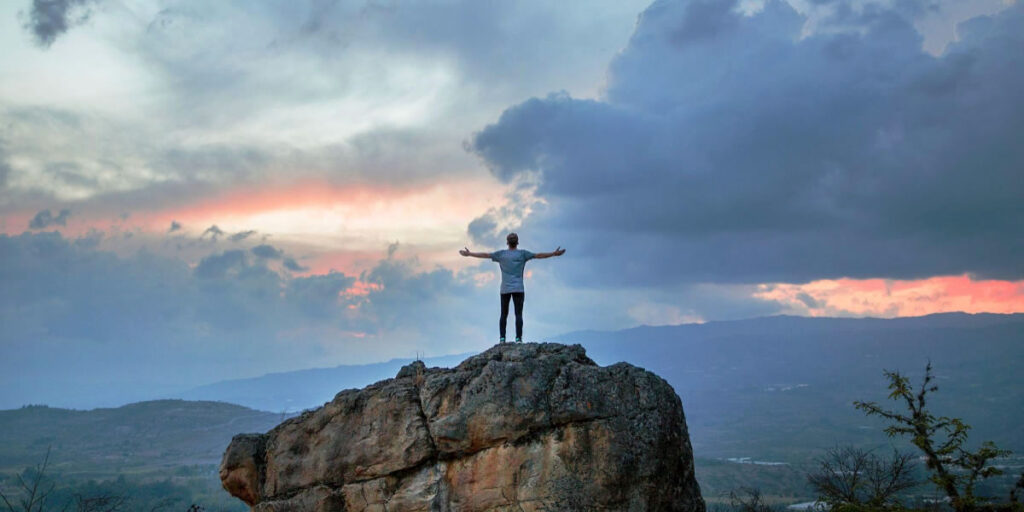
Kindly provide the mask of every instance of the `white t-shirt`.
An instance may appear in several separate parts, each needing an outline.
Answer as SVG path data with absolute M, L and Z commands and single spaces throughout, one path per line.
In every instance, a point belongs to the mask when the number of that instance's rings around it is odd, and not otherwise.
M 535 254 L 529 251 L 516 249 L 508 249 L 506 250 L 501 250 L 491 253 L 491 259 L 500 265 L 502 278 L 500 292 L 501 294 L 519 292 L 524 292 L 524 287 L 523 276 L 526 262 L 535 257 Z

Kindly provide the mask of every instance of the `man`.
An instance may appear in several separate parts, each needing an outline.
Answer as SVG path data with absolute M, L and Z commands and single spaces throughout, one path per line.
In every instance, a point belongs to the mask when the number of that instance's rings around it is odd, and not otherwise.
M 526 262 L 535 258 L 542 259 L 561 255 L 565 253 L 565 249 L 558 247 L 555 251 L 547 253 L 533 253 L 529 251 L 518 249 L 518 234 L 510 233 L 506 238 L 508 249 L 497 251 L 493 253 L 474 253 L 465 248 L 458 252 L 465 257 L 487 258 L 499 263 L 501 270 L 501 286 L 500 290 L 501 306 L 501 311 L 499 323 L 500 339 L 499 343 L 505 343 L 506 335 L 506 326 L 510 299 L 514 302 L 516 322 L 516 343 L 522 343 L 523 320 L 522 315 L 525 296 L 523 278 L 524 270 Z

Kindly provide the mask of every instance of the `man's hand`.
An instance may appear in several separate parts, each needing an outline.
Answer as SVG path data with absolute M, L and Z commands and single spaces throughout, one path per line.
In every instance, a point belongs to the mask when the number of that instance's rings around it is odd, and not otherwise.
M 565 249 L 564 249 L 559 246 L 552 254 L 555 256 L 560 256 L 565 253 Z
M 465 257 L 471 257 L 482 258 L 486 259 L 491 258 L 491 253 L 476 253 L 472 252 L 467 248 L 463 248 L 465 249 L 459 251 L 459 254 Z

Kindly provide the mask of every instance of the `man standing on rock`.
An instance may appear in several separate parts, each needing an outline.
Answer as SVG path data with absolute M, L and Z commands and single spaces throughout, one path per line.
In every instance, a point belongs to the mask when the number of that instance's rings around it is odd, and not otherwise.
M 474 253 L 465 248 L 458 252 L 465 257 L 488 258 L 500 264 L 502 280 L 500 289 L 501 311 L 499 323 L 500 339 L 499 343 L 505 343 L 506 335 L 506 326 L 510 299 L 514 302 L 516 322 L 516 342 L 521 344 L 522 340 L 523 321 L 522 316 L 525 297 L 523 277 L 526 262 L 535 258 L 542 259 L 561 255 L 565 253 L 565 249 L 558 247 L 555 251 L 547 253 L 535 253 L 517 248 L 519 240 L 517 233 L 510 233 L 507 237 L 508 250 L 501 250 L 491 253 Z

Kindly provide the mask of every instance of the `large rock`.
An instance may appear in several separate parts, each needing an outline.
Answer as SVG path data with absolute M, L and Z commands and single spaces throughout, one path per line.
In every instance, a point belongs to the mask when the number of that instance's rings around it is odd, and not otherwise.
M 693 458 L 680 399 L 663 378 L 624 363 L 601 368 L 586 356 L 582 347 L 550 344 L 501 344 L 467 360 L 454 369 L 426 368 L 419 362 L 404 367 L 396 377 L 359 390 L 344 390 L 321 408 L 288 420 L 266 434 L 236 435 L 225 454 L 220 473 L 224 488 L 261 512 L 306 511 L 554 511 L 558 510 L 705 511 L 694 474 Z

